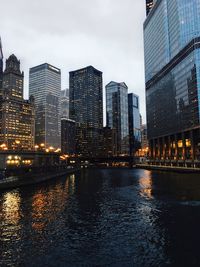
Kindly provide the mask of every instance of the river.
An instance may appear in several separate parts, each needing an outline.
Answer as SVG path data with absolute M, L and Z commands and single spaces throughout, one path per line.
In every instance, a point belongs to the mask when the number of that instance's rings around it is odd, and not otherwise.
M 199 247 L 200 237 L 200 174 L 181 174 L 132 169 L 93 169 L 40 184 L 2 192 L 0 194 L 0 266 L 54 267 L 65 266 L 75 267 L 84 266 L 143 266 L 200 266 L 200 251 Z

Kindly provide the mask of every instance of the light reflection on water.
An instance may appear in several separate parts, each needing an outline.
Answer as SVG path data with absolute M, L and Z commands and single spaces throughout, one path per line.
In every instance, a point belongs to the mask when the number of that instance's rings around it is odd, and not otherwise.
M 179 266 L 197 266 L 194 264 L 200 263 L 200 257 L 198 251 L 198 238 L 200 219 L 200 180 L 198 175 L 188 175 L 153 172 L 144 170 L 112 169 L 104 170 L 87 170 L 79 174 L 70 175 L 67 179 L 63 178 L 43 184 L 0 193 L 0 226 L 1 230 L 0 243 L 1 251 L 0 266 L 96 266 Z

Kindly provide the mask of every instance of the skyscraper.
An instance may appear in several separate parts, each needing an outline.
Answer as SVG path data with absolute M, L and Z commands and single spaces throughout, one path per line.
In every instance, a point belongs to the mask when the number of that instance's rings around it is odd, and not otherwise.
M 69 72 L 69 96 L 70 100 L 69 107 L 69 117 L 76 122 L 76 150 L 78 154 L 89 156 L 95 156 L 99 155 L 101 147 L 101 134 L 103 126 L 103 108 L 102 97 L 103 93 L 102 84 L 102 72 L 98 70 L 91 66 L 74 71 Z
M 20 71 L 20 62 L 15 55 L 11 55 L 6 61 L 6 68 L 3 74 L 3 87 L 0 91 L 0 142 L 2 147 L 7 147 L 7 149 L 20 150 L 32 150 L 34 147 L 34 132 L 35 126 L 34 101 L 32 97 L 30 100 L 23 100 L 23 85 L 24 73 Z
M 2 88 L 3 74 L 3 55 L 2 46 L 1 37 L 0 40 L 0 90 Z
M 46 148 L 51 147 L 56 148 L 60 148 L 61 144 L 61 136 L 60 106 L 60 102 L 61 80 L 61 70 L 49 64 L 45 63 L 44 64 L 31 68 L 29 72 L 29 95 L 34 96 L 36 109 L 35 135 L 35 142 L 37 145 L 44 144 Z
M 69 89 L 65 89 L 61 91 L 61 100 L 60 98 L 61 104 L 61 118 L 64 118 L 69 119 Z
M 153 7 L 155 0 L 146 0 L 146 14 L 147 16 Z
M 187 1 L 185 0 L 180 1 L 176 0 L 163 0 L 161 1 L 156 1 L 150 14 L 144 23 L 144 39 L 145 61 L 146 95 L 148 137 L 150 141 L 150 157 L 154 159 L 179 162 L 177 164 L 187 164 L 191 165 L 194 160 L 200 160 L 200 75 L 200 0 Z
M 119 83 L 112 81 L 110 83 L 106 85 L 106 110 L 107 126 L 111 128 L 116 130 L 117 140 L 117 145 L 116 152 L 117 150 L 117 155 L 121 155 L 123 154 L 128 155 L 129 153 L 129 138 L 128 117 L 128 89 L 127 85 L 123 82 Z
M 141 124 L 140 120 L 139 103 L 139 96 L 136 95 L 132 93 L 128 94 L 128 111 L 129 117 L 128 115 L 129 123 L 129 129 L 130 155 L 132 155 L 133 156 L 138 150 L 141 146 Z
M 61 150 L 63 154 L 67 154 L 70 155 L 75 154 L 75 140 L 76 130 L 75 121 L 65 118 L 61 118 Z

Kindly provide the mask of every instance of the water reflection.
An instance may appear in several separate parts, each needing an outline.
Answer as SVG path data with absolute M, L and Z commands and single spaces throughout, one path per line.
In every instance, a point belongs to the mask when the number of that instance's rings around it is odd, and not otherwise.
M 153 198 L 152 191 L 152 175 L 151 171 L 145 170 L 143 175 L 141 176 L 139 180 L 140 188 L 140 192 L 141 196 L 151 199 Z

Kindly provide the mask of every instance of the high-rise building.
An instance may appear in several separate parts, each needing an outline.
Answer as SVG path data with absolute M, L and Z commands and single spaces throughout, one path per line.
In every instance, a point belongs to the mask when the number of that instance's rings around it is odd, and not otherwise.
M 135 154 L 139 149 L 141 146 L 141 121 L 139 107 L 139 96 L 136 95 L 132 93 L 128 94 L 128 109 L 129 129 L 129 133 L 130 151 L 130 155 L 135 155 Z
M 67 118 L 68 120 L 69 116 L 69 89 L 64 89 L 66 90 L 62 90 L 61 93 L 61 118 Z
M 148 156 L 149 145 L 147 135 L 147 128 L 146 124 L 142 124 L 141 129 L 141 146 L 140 155 L 143 156 Z
M 165 160 L 169 161 L 172 160 L 181 164 L 186 161 L 193 162 L 200 159 L 200 45 L 200 0 L 185 1 L 171 0 L 155 1 L 154 7 L 144 23 L 144 39 L 145 61 L 146 95 L 148 136 L 150 143 L 150 155 L 152 159 Z
M 153 7 L 155 0 L 146 0 L 146 14 L 147 16 Z
M 119 83 L 112 81 L 110 83 L 106 85 L 106 112 L 107 126 L 111 128 L 116 130 L 117 140 L 117 155 L 121 155 L 123 154 L 128 155 L 129 153 L 129 138 L 128 117 L 128 89 L 127 85 L 123 82 Z
M 91 66 L 74 71 L 69 72 L 69 97 L 70 101 L 69 106 L 69 117 L 76 122 L 76 153 L 87 156 L 98 156 L 101 151 L 101 136 L 103 125 L 103 103 L 102 72 L 98 70 Z
M 70 155 L 75 154 L 75 140 L 76 130 L 75 121 L 65 118 L 61 118 L 61 150 L 63 154 L 67 154 Z
M 35 102 L 36 111 L 35 128 L 35 142 L 37 145 L 44 144 L 46 148 L 51 147 L 56 149 L 60 148 L 61 144 L 61 136 L 60 129 L 61 131 L 60 110 L 60 102 L 61 80 L 61 70 L 49 64 L 45 63 L 44 64 L 31 68 L 29 72 L 29 95 L 34 96 Z
M 102 156 L 105 157 L 113 156 L 117 156 L 117 139 L 116 130 L 106 126 L 106 127 L 103 128 L 103 137 L 102 152 Z
M 20 62 L 15 55 L 11 55 L 6 61 L 6 66 L 5 70 L 3 74 L 3 87 L 0 91 L 0 138 L 1 148 L 5 148 L 13 150 L 32 150 L 34 147 L 34 136 L 35 122 L 34 99 L 26 100 L 23 99 L 23 87 L 24 73 L 20 71 Z
M 3 55 L 2 46 L 1 37 L 0 40 L 0 89 L 2 89 L 3 75 Z

